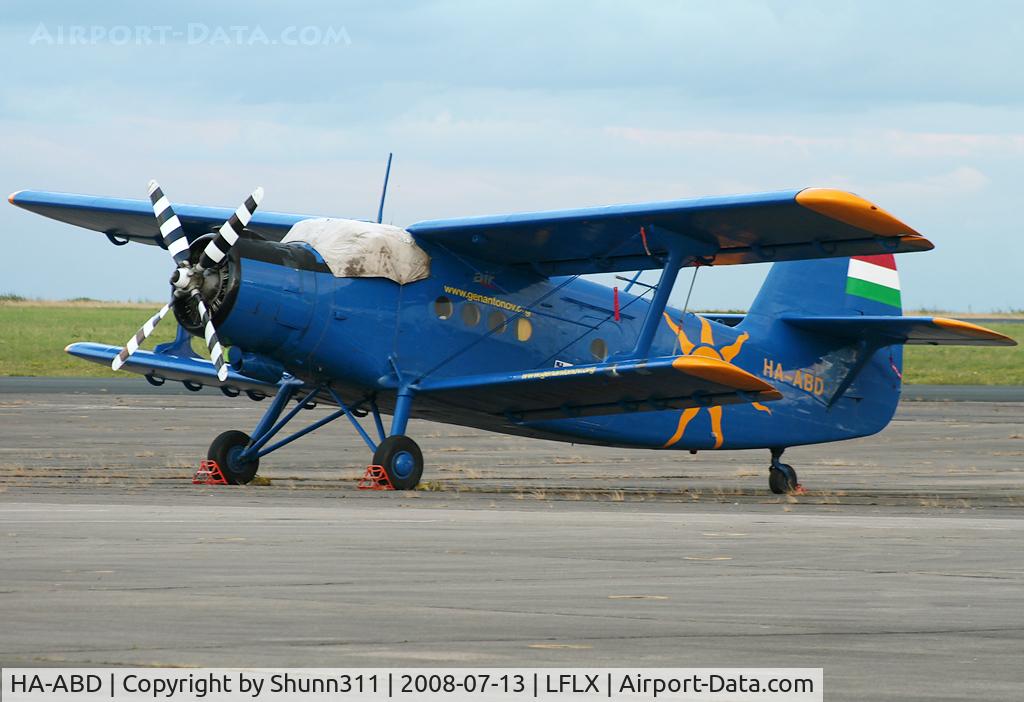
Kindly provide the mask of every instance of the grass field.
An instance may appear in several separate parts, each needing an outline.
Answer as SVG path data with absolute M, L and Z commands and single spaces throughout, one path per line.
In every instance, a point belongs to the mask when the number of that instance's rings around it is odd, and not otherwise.
M 126 373 L 115 373 L 106 367 L 78 359 L 64 352 L 65 345 L 77 341 L 93 341 L 121 345 L 160 307 L 160 303 L 145 304 L 81 302 L 16 302 L 0 302 L 0 376 L 46 376 L 131 377 Z M 147 348 L 174 339 L 177 327 L 173 315 L 168 315 L 143 347 Z
M 983 326 L 1013 338 L 1021 345 L 1014 347 L 916 346 L 905 346 L 903 377 L 905 382 L 921 384 L 990 385 L 1024 385 L 1024 323 L 984 323 Z
M 122 345 L 160 305 L 156 303 L 106 303 L 91 301 L 56 302 L 0 301 L 0 376 L 127 376 L 99 365 L 79 360 L 65 353 L 64 346 L 75 341 L 93 341 Z M 953 384 L 1024 384 L 1024 345 L 1016 347 L 942 347 L 912 346 L 906 348 L 904 378 L 906 383 Z M 176 326 L 173 316 L 168 316 L 144 348 L 170 340 L 174 337 Z M 991 323 L 990 328 L 1013 337 L 1024 344 L 1024 323 Z

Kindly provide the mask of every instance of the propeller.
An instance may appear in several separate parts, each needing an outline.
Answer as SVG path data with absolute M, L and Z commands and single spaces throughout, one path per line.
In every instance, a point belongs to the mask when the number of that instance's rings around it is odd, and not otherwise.
M 216 237 L 208 243 L 203 253 L 199 264 L 202 269 L 208 269 L 219 265 L 236 242 L 250 221 L 252 216 L 262 199 L 264 192 L 262 188 L 258 187 L 221 227 Z
M 130 357 L 152 333 L 155 328 L 164 317 L 170 311 L 170 304 L 166 304 L 139 329 L 133 337 L 129 339 L 118 355 L 113 361 L 111 366 L 114 371 L 119 370 Z
M 167 198 L 156 181 L 151 180 L 148 192 L 164 244 L 174 260 L 176 267 L 171 277 L 172 298 L 135 333 L 111 364 L 113 370 L 119 370 L 150 335 L 176 302 L 188 298 L 195 302 L 204 330 L 204 337 L 219 378 L 223 383 L 227 378 L 228 372 L 223 350 L 202 292 L 204 274 L 222 265 L 262 200 L 263 188 L 257 188 L 220 228 L 216 236 L 208 243 L 196 264 L 190 264 L 189 243 L 180 221 Z

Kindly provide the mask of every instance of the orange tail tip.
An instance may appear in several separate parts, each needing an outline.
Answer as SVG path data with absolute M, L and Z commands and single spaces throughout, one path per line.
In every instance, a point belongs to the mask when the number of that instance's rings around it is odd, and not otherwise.
M 933 321 L 935 325 L 953 332 L 965 338 L 973 338 L 990 343 L 994 345 L 1016 346 L 1017 342 L 1012 338 L 1000 333 L 972 323 L 960 320 L 941 317 L 935 317 Z

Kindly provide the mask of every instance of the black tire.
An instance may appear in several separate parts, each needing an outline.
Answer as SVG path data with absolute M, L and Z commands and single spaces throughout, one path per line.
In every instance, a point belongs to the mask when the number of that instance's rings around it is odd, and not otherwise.
M 216 461 L 228 484 L 237 485 L 250 483 L 256 475 L 259 467 L 258 457 L 241 463 L 236 456 L 250 443 L 250 437 L 246 433 L 232 429 L 221 434 L 211 443 L 208 452 L 208 459 Z
M 200 392 L 203 388 L 203 384 L 194 382 L 187 380 L 183 380 L 182 383 L 187 390 L 194 392 Z
M 379 445 L 373 456 L 373 464 L 383 467 L 393 487 L 397 490 L 412 490 L 419 484 L 423 470 L 423 459 L 421 450 L 413 440 L 403 435 L 395 435 L 387 438 Z
M 788 464 L 779 463 L 779 467 L 773 466 L 770 469 L 769 482 L 769 487 L 774 494 L 789 494 L 795 491 L 798 485 L 798 479 L 796 471 Z

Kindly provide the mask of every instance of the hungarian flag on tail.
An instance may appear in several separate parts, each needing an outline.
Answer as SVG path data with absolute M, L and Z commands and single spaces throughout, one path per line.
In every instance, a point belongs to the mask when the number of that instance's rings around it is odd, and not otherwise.
M 850 257 L 846 290 L 848 294 L 872 300 L 895 307 L 901 307 L 901 296 L 899 279 L 894 256 L 890 254 L 862 256 Z

